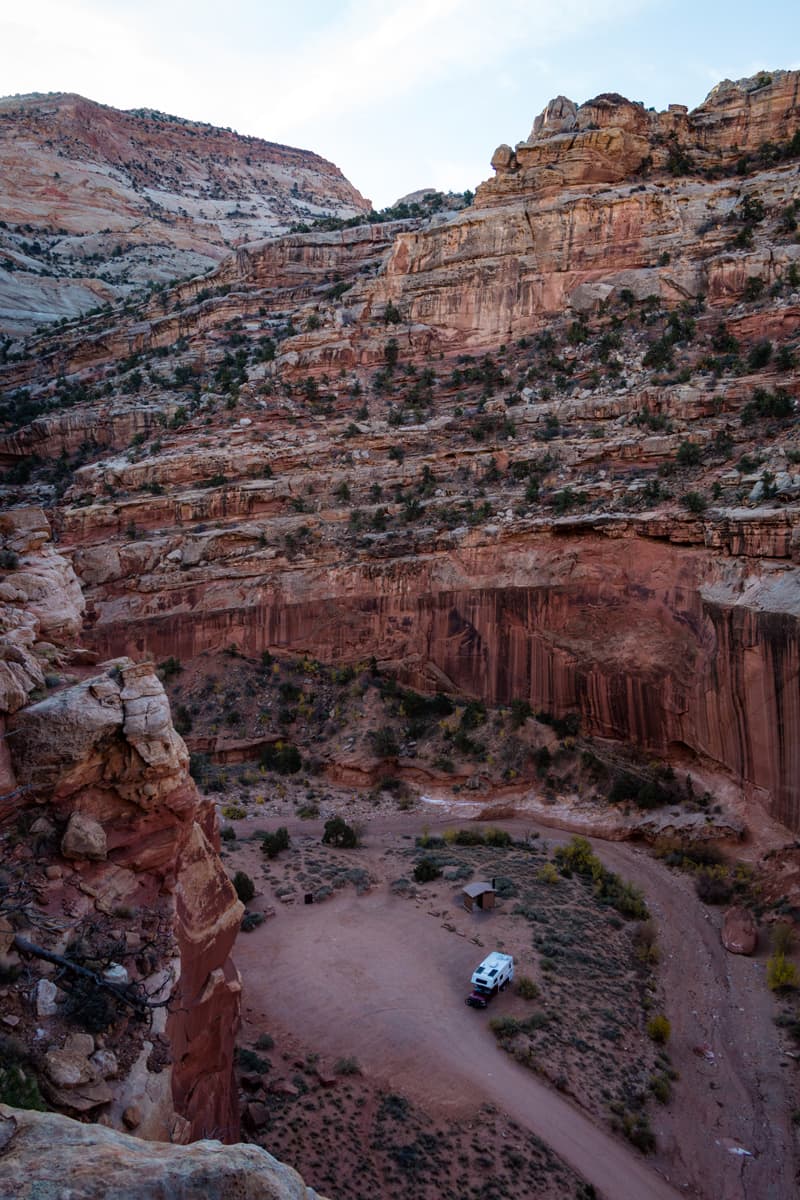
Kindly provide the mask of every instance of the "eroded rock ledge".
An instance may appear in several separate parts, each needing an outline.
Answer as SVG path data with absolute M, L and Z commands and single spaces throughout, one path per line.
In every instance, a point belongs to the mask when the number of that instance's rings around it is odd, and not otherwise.
M 94 1047 L 80 1046 L 81 1065 L 65 1075 L 58 1067 L 58 1054 L 77 1054 L 63 997 L 38 959 L 31 968 L 42 984 L 15 994 L 15 1031 L 26 1041 L 35 1024 L 46 1032 L 33 1041 L 45 1057 L 45 1079 L 58 1106 L 122 1126 L 124 1113 L 139 1108 L 138 1134 L 177 1141 L 212 1134 L 227 1140 L 238 1136 L 238 1104 L 233 1084 L 232 1059 L 240 1005 L 240 981 L 229 957 L 243 911 L 218 857 L 217 831 L 212 806 L 200 797 L 188 773 L 188 752 L 172 725 L 168 701 L 152 666 L 121 658 L 94 669 L 80 664 L 89 655 L 67 642 L 77 631 L 82 603 L 73 570 L 48 542 L 44 515 L 24 511 L 6 519 L 6 536 L 15 539 L 20 553 L 17 568 L 4 578 L 1 604 L 6 756 L 0 830 L 5 836 L 6 879 L 24 884 L 26 905 L 22 926 L 58 954 L 76 939 L 106 938 L 127 945 L 126 973 L 168 1006 L 154 1009 L 150 1024 L 136 1031 L 109 1071 L 83 1067 Z M 3 935 L 3 952 L 11 949 L 11 931 Z M 35 836 L 19 839 L 12 835 L 21 828 Z
M 185 1147 L 143 1141 L 102 1126 L 82 1124 L 61 1115 L 32 1112 L 0 1105 L 0 1195 L 7 1197 L 29 1195 L 53 1196 L 69 1194 L 70 1200 L 99 1200 L 113 1193 L 115 1200 L 156 1200 L 179 1197 L 201 1197 L 206 1200 L 316 1200 L 319 1194 L 305 1185 L 298 1173 L 255 1145 L 224 1145 L 218 1141 L 201 1141 Z

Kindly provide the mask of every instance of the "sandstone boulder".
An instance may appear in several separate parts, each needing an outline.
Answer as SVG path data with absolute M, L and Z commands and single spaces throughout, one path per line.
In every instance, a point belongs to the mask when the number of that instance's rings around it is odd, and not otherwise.
M 721 936 L 723 946 L 731 953 L 749 955 L 755 951 L 758 943 L 758 927 L 754 915 L 749 910 L 739 906 L 734 906 L 726 911 L 724 915 Z
M 505 172 L 512 169 L 516 161 L 514 152 L 510 146 L 506 144 L 501 144 L 495 151 L 491 159 L 491 166 L 497 172 Z
M 94 861 L 106 860 L 107 854 L 107 841 L 105 831 L 98 821 L 82 813 L 74 812 L 71 816 L 61 843 L 61 852 L 64 857 L 70 859 L 86 859 Z
M 567 132 L 575 128 L 577 117 L 577 106 L 573 101 L 563 95 L 559 95 L 550 101 L 542 112 L 535 119 L 529 140 L 540 137 L 545 137 L 560 133 Z
M 235 1195 L 238 1200 L 319 1200 L 318 1194 L 306 1186 L 298 1173 L 255 1145 L 226 1145 L 210 1139 L 183 1146 L 141 1140 L 100 1125 L 84 1124 L 56 1114 L 13 1109 L 0 1104 L 0 1146 L 4 1143 L 2 1195 L 61 1195 L 68 1179 L 70 1200 L 99 1200 L 109 1195 L 109 1181 L 113 1180 L 114 1200 L 139 1200 L 147 1196 L 203 1196 L 205 1200 L 224 1200 Z
M 53 1016 L 57 1010 L 58 989 L 50 979 L 42 978 L 38 981 L 35 991 L 35 1004 L 37 1017 L 41 1019 Z

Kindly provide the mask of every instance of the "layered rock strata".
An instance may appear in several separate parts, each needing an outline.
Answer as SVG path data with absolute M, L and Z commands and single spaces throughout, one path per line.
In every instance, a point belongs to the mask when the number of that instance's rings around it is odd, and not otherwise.
M 203 272 L 215 266 L 239 241 L 254 240 L 326 214 L 348 218 L 370 210 L 370 205 L 332 164 L 315 154 L 148 110 L 122 112 L 75 95 L 55 94 L 0 98 L 0 219 L 0 329 L 16 332 L 61 318 L 70 318 L 145 286 Z
M 115 314 L 55 345 L 43 337 L 3 373 L 9 389 L 25 382 L 45 413 L 9 432 L 0 449 L 12 468 L 25 467 L 34 455 L 74 454 L 96 423 L 99 435 L 56 503 L 60 550 L 70 558 L 89 600 L 88 636 L 98 653 L 190 657 L 207 649 L 304 651 L 337 663 L 374 656 L 420 686 L 454 688 L 502 702 L 520 698 L 557 715 L 578 711 L 589 732 L 634 740 L 661 754 L 690 752 L 717 763 L 785 823 L 800 828 L 798 641 L 799 455 L 797 428 L 800 244 L 797 240 L 797 71 L 717 89 L 695 113 L 651 114 L 613 94 L 578 108 L 561 97 L 547 108 L 524 147 L 496 157 L 497 178 L 480 189 L 474 208 L 421 225 L 297 235 L 245 249 L 219 269 L 220 293 L 202 299 L 195 283 L 182 285 L 162 328 L 151 303 L 133 324 Z M 49 376 L 60 361 L 93 393 L 64 412 Z M 44 470 L 31 486 L 48 495 Z

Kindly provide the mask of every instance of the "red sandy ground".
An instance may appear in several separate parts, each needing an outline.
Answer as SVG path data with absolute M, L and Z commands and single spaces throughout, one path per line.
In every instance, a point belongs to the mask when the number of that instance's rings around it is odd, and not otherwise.
M 459 915 L 458 928 L 468 936 L 456 937 L 428 913 L 443 906 L 452 908 L 452 884 L 426 885 L 422 905 L 390 894 L 385 872 L 403 834 L 419 834 L 420 815 L 377 817 L 368 828 L 363 849 L 350 853 L 380 881 L 366 896 L 356 896 L 351 888 L 319 905 L 275 903 L 277 913 L 254 932 L 238 939 L 236 959 L 244 980 L 246 1004 L 245 1044 L 252 1045 L 259 1032 L 268 1030 L 280 1043 L 283 1036 L 330 1057 L 356 1055 L 368 1080 L 404 1094 L 440 1119 L 455 1120 L 473 1114 L 487 1100 L 542 1138 L 610 1200 L 674 1197 L 679 1192 L 706 1200 L 782 1200 L 794 1194 L 793 1132 L 787 1093 L 796 1067 L 782 1054 L 774 1024 L 774 1003 L 764 983 L 763 961 L 732 957 L 720 946 L 717 914 L 698 903 L 689 881 L 627 845 L 595 844 L 603 862 L 643 887 L 659 929 L 662 958 L 659 974 L 672 1024 L 671 1059 L 680 1074 L 672 1104 L 651 1114 L 660 1149 L 654 1159 L 648 1160 L 500 1051 L 487 1027 L 487 1016 L 465 1008 L 462 997 L 474 964 L 491 948 L 490 922 L 504 919 L 483 914 Z M 260 855 L 255 845 L 240 845 L 228 865 L 245 868 L 259 881 Z M 515 1012 L 516 996 L 499 996 L 494 1013 Z M 706 1043 L 715 1055 L 713 1063 L 698 1057 L 692 1048 Z M 288 823 L 297 835 L 318 832 L 309 822 Z M 518 837 L 532 827 L 505 823 Z M 487 950 L 479 950 L 469 937 L 478 934 Z M 252 823 L 236 823 L 242 835 Z M 273 903 L 267 888 L 261 904 Z

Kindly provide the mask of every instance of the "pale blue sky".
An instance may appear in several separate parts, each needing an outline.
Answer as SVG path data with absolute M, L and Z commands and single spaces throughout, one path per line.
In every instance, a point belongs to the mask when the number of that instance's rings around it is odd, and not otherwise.
M 151 107 L 313 150 L 336 162 L 352 182 L 379 207 L 423 185 L 463 191 L 490 176 L 489 157 L 500 142 L 514 143 L 527 137 L 533 118 L 552 96 L 563 93 L 580 102 L 602 91 L 616 91 L 661 109 L 671 102 L 697 105 L 719 78 L 738 78 L 766 67 L 800 67 L 800 3 L 702 0 L 526 0 L 296 0 L 292 3 L 246 0 L 39 0 L 0 12 L 0 92 L 73 91 L 118 107 Z

